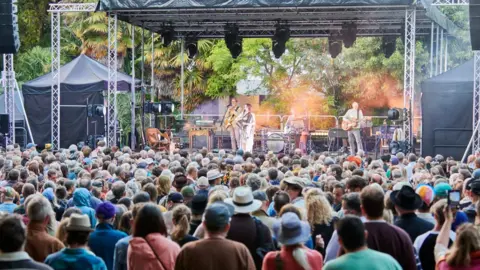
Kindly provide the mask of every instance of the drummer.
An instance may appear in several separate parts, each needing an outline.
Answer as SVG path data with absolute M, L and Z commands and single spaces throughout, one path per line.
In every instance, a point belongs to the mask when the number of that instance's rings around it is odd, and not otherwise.
M 305 117 L 303 117 L 296 115 L 295 110 L 293 107 L 291 110 L 291 114 L 288 118 L 285 125 L 285 129 L 284 130 L 285 134 L 290 134 L 294 136 L 295 138 L 295 148 L 298 148 L 302 150 L 302 152 L 306 153 L 307 137 L 304 133 L 306 130 Z

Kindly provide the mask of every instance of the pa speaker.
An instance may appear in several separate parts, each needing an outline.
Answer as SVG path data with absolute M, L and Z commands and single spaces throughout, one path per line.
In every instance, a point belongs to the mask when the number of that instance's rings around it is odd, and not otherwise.
M 480 50 L 480 0 L 470 0 L 469 4 L 470 22 L 470 33 L 471 38 L 472 50 Z
M 7 114 L 0 114 L 0 133 L 3 134 L 8 134 L 9 132 L 9 115 Z
M 0 54 L 13 54 L 18 52 L 20 45 L 19 32 L 18 28 L 17 5 L 17 0 L 0 0 Z

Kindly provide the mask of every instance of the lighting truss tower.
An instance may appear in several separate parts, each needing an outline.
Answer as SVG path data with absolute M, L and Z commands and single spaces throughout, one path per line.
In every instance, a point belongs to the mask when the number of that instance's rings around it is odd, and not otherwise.
M 116 122 L 117 116 L 117 53 L 117 14 L 108 14 L 108 79 L 109 77 L 108 86 L 108 107 L 107 111 L 108 116 L 107 127 L 107 142 L 109 147 L 115 146 L 117 141 L 117 126 Z
M 416 11 L 415 7 L 410 7 L 412 8 L 406 9 L 405 24 L 405 57 L 404 68 L 405 66 L 404 75 L 404 107 L 408 109 L 410 113 L 407 113 L 406 120 L 404 121 L 403 128 L 405 139 L 410 143 L 411 147 L 414 147 L 413 142 L 414 97 L 415 71 L 415 50 L 416 38 L 415 34 L 416 16 Z
M 6 141 L 7 145 L 15 143 L 15 125 L 14 127 L 15 120 L 14 111 L 15 113 L 14 106 L 14 102 L 15 86 L 16 82 L 15 77 L 13 57 L 13 54 L 4 54 L 3 57 L 4 70 L 3 71 L 3 84 L 5 101 L 5 113 L 9 115 L 8 132 L 8 136 L 6 136 Z

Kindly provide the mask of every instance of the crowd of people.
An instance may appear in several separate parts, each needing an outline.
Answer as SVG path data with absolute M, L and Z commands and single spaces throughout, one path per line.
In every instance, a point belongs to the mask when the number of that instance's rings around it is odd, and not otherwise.
M 268 153 L 251 153 L 240 150 L 230 154 L 221 149 L 217 154 L 202 149 L 192 153 L 178 149 L 169 154 L 148 149 L 136 152 L 127 147 L 106 147 L 101 141 L 96 148 L 71 146 L 58 152 L 39 150 L 31 143 L 22 151 L 18 145 L 9 145 L 0 156 L 0 269 L 106 269 L 110 270 L 185 269 L 263 269 L 267 270 L 366 269 L 378 270 L 399 269 L 480 269 L 480 219 L 477 215 L 480 195 L 480 159 L 472 155 L 465 164 L 440 155 L 425 158 L 400 153 L 373 160 L 360 151 L 354 156 L 336 156 L 314 153 L 307 155 L 298 149 L 289 155 Z M 447 198 L 451 190 L 458 190 L 462 196 L 459 205 L 452 206 Z

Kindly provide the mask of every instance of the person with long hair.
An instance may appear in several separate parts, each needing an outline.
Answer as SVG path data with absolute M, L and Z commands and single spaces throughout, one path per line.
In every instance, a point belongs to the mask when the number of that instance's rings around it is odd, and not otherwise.
M 317 235 L 321 235 L 325 243 L 329 243 L 332 235 L 335 229 L 334 226 L 338 218 L 334 216 L 332 207 L 331 206 L 324 194 L 320 189 L 312 189 L 307 192 L 306 197 L 306 201 L 307 219 L 312 229 L 312 239 L 315 244 Z M 324 257 L 325 253 L 324 247 L 314 246 Z
M 184 205 L 179 205 L 173 209 L 172 218 L 173 223 L 174 227 L 171 233 L 171 239 L 182 247 L 187 243 L 194 241 L 199 239 L 188 234 L 190 230 L 190 223 L 192 215 L 190 208 Z
M 283 269 L 316 270 L 322 269 L 323 263 L 323 257 L 318 251 L 309 249 L 303 245 L 310 237 L 310 226 L 307 222 L 301 221 L 297 214 L 292 212 L 288 212 L 283 214 L 280 220 L 275 223 L 273 228 L 274 234 L 278 242 L 282 244 L 281 251 L 274 251 L 267 253 L 263 261 L 262 269 L 265 270 Z
M 167 229 L 160 208 L 152 203 L 146 203 L 139 211 L 135 218 L 133 228 L 133 237 L 129 245 L 128 250 L 127 261 L 128 269 L 133 270 L 156 269 L 167 270 L 174 269 L 176 258 L 180 251 L 179 245 L 167 238 Z
M 445 221 L 438 236 L 434 250 L 436 265 L 436 269 L 441 270 L 449 270 L 458 269 L 467 270 L 480 269 L 480 232 L 475 225 L 468 223 L 461 225 L 456 232 L 456 238 L 451 248 L 447 249 L 450 239 L 450 232 L 451 226 L 454 221 L 451 208 L 447 206 L 444 210 Z

